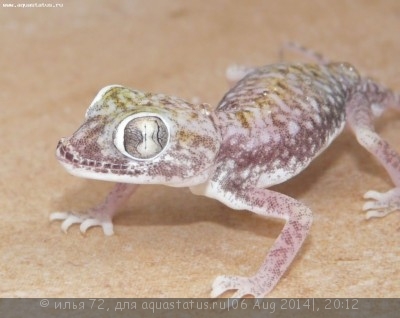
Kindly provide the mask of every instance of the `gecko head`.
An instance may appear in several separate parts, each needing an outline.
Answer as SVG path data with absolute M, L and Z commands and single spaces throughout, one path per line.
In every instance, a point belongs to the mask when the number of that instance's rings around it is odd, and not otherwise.
M 97 95 L 87 110 L 84 123 L 71 137 L 61 139 L 57 147 L 57 158 L 70 173 L 82 177 L 118 182 L 137 183 L 137 184 L 152 183 L 179 185 L 195 180 L 207 175 L 212 168 L 221 143 L 221 136 L 206 105 L 195 106 L 178 98 L 165 95 L 139 92 L 122 86 L 114 85 L 103 88 Z

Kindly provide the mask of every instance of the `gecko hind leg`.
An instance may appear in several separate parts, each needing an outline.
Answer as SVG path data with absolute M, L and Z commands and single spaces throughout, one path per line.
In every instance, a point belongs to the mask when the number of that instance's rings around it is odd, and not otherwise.
M 91 227 L 98 226 L 102 227 L 103 233 L 107 236 L 114 235 L 112 219 L 120 206 L 134 193 L 138 186 L 129 184 L 117 183 L 103 203 L 94 208 L 89 210 L 86 214 L 77 214 L 70 212 L 55 212 L 50 215 L 49 220 L 53 221 L 57 220 L 62 221 L 61 228 L 65 233 L 74 224 L 80 224 L 80 230 L 83 234 Z
M 368 91 L 355 93 L 346 106 L 347 118 L 349 124 L 356 136 L 359 143 L 375 157 L 386 170 L 395 185 L 394 188 L 385 193 L 381 193 L 376 191 L 369 191 L 365 193 L 364 198 L 368 200 L 363 206 L 363 211 L 366 211 L 366 218 L 379 217 L 383 217 L 392 212 L 400 209 L 400 155 L 384 140 L 375 132 L 373 124 L 374 114 L 372 103 L 378 103 L 384 108 L 395 102 L 395 96 L 392 92 L 381 90 L 379 93 L 376 86 L 373 94 L 369 93 L 372 96 L 368 96 Z M 370 81 L 367 85 L 371 85 Z
M 292 51 L 300 54 L 306 57 L 312 61 L 318 64 L 326 64 L 330 63 L 330 60 L 326 58 L 321 54 L 311 49 L 305 47 L 295 42 L 289 42 L 284 43 L 281 48 L 279 52 L 279 60 L 284 62 L 285 51 Z M 225 76 L 229 83 L 231 87 L 246 76 L 246 75 L 255 70 L 255 68 L 243 65 L 232 64 L 226 69 Z
M 330 60 L 326 58 L 321 54 L 309 48 L 303 46 L 295 42 L 291 42 L 290 41 L 283 43 L 283 44 L 279 52 L 279 58 L 280 62 L 285 60 L 284 55 L 285 55 L 285 51 L 291 51 L 299 54 L 304 56 L 305 57 L 318 64 L 327 64 L 331 62 Z
M 220 201 L 235 209 L 244 209 L 263 216 L 274 217 L 286 220 L 286 223 L 277 239 L 274 243 L 258 271 L 254 275 L 249 277 L 235 276 L 218 276 L 214 281 L 212 287 L 211 296 L 216 297 L 228 291 L 235 290 L 232 298 L 240 298 L 246 295 L 251 295 L 257 298 L 263 297 L 273 289 L 294 259 L 308 234 L 312 223 L 312 213 L 310 209 L 298 201 L 283 194 L 266 189 L 252 188 L 239 193 L 236 199 L 232 196 L 222 197 L 215 197 Z
M 228 66 L 225 73 L 225 76 L 231 87 L 235 85 L 236 83 L 242 79 L 248 74 L 254 70 L 254 68 L 247 66 L 235 64 Z

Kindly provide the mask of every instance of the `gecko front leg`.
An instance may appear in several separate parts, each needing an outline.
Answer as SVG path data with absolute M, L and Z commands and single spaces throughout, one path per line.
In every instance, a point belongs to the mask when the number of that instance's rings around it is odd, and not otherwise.
M 310 209 L 298 201 L 283 194 L 266 189 L 252 188 L 237 194 L 230 193 L 222 198 L 216 198 L 224 203 L 234 209 L 245 209 L 263 216 L 274 217 L 284 219 L 287 221 L 281 233 L 276 240 L 273 245 L 261 267 L 255 275 L 251 277 L 229 276 L 218 276 L 213 283 L 211 296 L 215 297 L 229 290 L 236 290 L 235 294 L 231 297 L 238 298 L 247 295 L 252 295 L 255 297 L 262 297 L 273 289 L 293 260 L 304 241 L 310 229 L 312 222 L 312 213 Z
M 50 221 L 59 220 L 63 220 L 61 227 L 65 233 L 72 224 L 80 224 L 80 232 L 85 233 L 88 228 L 95 226 L 101 226 L 105 235 L 109 236 L 114 234 L 113 229 L 112 218 L 115 214 L 118 208 L 135 192 L 139 185 L 135 185 L 123 183 L 117 183 L 108 195 L 103 203 L 91 209 L 86 214 L 82 215 L 69 212 L 55 212 L 50 215 Z
M 369 80 L 366 80 L 361 86 L 360 92 L 356 92 L 352 97 L 346 107 L 347 113 L 347 119 L 360 144 L 373 155 L 378 160 L 388 173 L 395 185 L 394 188 L 385 193 L 381 193 L 376 191 L 369 191 L 365 193 L 364 198 L 368 200 L 363 206 L 363 210 L 367 211 L 366 218 L 379 217 L 383 217 L 392 212 L 400 209 L 400 155 L 384 140 L 376 133 L 373 125 L 374 113 L 374 109 L 380 108 L 384 108 L 390 105 L 399 108 L 398 98 L 391 92 L 381 87 Z

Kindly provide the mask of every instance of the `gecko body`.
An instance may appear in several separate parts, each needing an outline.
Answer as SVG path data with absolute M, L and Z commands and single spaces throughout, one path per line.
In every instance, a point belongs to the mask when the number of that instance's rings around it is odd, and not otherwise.
M 262 215 L 286 220 L 286 224 L 257 273 L 251 277 L 219 276 L 214 282 L 211 296 L 217 296 L 229 290 L 237 290 L 233 297 L 248 295 L 262 297 L 273 289 L 294 258 L 310 230 L 313 213 L 302 203 L 285 195 L 265 188 L 286 181 L 305 169 L 340 133 L 347 122 L 355 133 L 359 142 L 381 162 L 395 183 L 395 188 L 386 193 L 368 191 L 365 197 L 370 200 L 364 206 L 368 217 L 385 215 L 400 208 L 400 156 L 373 130 L 373 119 L 388 107 L 400 108 L 398 95 L 369 79 L 360 76 L 353 66 L 347 63 L 296 64 L 282 63 L 256 68 L 243 68 L 234 75 L 239 80 L 225 95 L 214 111 L 206 104 L 195 105 L 178 98 L 159 94 L 144 93 L 116 85 L 105 87 L 98 94 L 87 111 L 84 124 L 70 137 L 61 139 L 57 147 L 57 158 L 70 173 L 82 177 L 118 182 L 104 202 L 83 216 L 67 212 L 56 212 L 51 215 L 51 220 L 63 220 L 62 227 L 65 232 L 73 223 L 79 223 L 83 232 L 93 226 L 101 226 L 107 236 L 113 233 L 112 218 L 118 208 L 136 189 L 138 184 L 162 184 L 178 187 L 189 187 L 193 193 L 214 198 L 234 209 L 243 209 Z

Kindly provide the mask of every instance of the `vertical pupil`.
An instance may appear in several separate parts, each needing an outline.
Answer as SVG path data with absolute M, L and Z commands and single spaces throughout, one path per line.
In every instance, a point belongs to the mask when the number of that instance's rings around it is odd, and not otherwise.
M 147 127 L 145 123 L 143 132 L 144 138 L 145 149 L 146 147 L 147 149 L 147 140 L 146 127 Z

